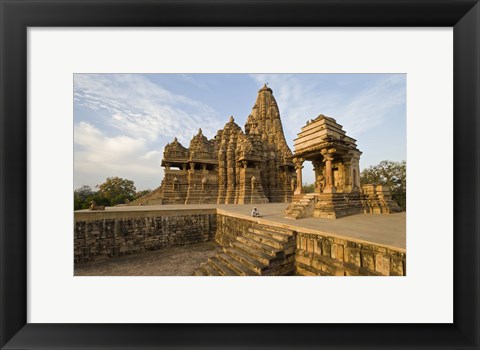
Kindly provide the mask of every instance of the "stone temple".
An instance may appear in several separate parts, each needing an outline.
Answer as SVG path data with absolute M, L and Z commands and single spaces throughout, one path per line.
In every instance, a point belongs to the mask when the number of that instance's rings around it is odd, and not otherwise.
M 259 91 L 254 105 L 243 130 L 232 118 L 212 139 L 208 139 L 200 130 L 191 140 L 187 149 L 176 138 L 165 146 L 163 158 L 164 176 L 160 188 L 130 204 L 243 204 L 290 203 L 285 211 L 285 217 L 295 219 L 313 217 L 334 219 L 359 213 L 388 213 L 401 210 L 392 199 L 388 187 L 360 184 L 360 170 L 359 163 L 362 152 L 357 148 L 356 140 L 348 136 L 341 125 L 334 119 L 321 114 L 316 118 L 308 121 L 294 141 L 295 153 L 290 150 L 285 139 L 279 109 L 271 89 L 265 84 Z M 315 192 L 307 194 L 303 193 L 302 169 L 304 161 L 312 161 L 315 174 Z
M 317 276 L 406 276 L 405 215 L 352 215 L 364 213 L 391 213 L 400 209 L 392 199 L 387 186 L 360 183 L 360 152 L 356 143 L 333 118 L 321 115 L 307 122 L 294 141 L 294 153 L 288 148 L 284 135 L 279 110 L 271 89 L 265 85 L 259 90 L 257 98 L 243 130 L 233 118 L 210 140 L 199 130 L 186 148 L 176 138 L 165 147 L 161 164 L 164 168 L 164 179 L 156 190 L 128 205 L 152 205 L 143 207 L 129 208 L 123 205 L 97 210 L 75 211 L 74 247 L 75 275 L 142 275 L 257 276 L 304 275 Z M 315 174 L 315 188 L 313 193 L 303 193 L 302 168 L 306 161 L 312 162 Z M 251 217 L 252 202 L 260 209 L 261 217 Z M 350 216 L 339 222 L 330 220 Z M 115 258 L 110 264 L 107 258 Z
M 213 139 L 207 139 L 200 128 L 197 135 L 193 136 L 188 147 L 183 146 L 176 138 L 165 147 L 162 163 L 165 173 L 161 186 L 142 200 L 150 204 L 195 204 L 206 203 L 229 204 L 246 204 L 280 202 L 289 203 L 292 199 L 293 189 L 292 182 L 296 178 L 294 165 L 292 161 L 293 155 L 286 142 L 281 122 L 279 109 L 271 89 L 265 85 L 258 92 L 257 98 L 243 130 L 231 117 L 223 129 L 219 130 Z

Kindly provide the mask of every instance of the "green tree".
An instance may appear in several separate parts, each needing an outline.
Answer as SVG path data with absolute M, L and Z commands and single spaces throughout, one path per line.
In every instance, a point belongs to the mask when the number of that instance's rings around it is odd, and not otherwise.
M 110 200 L 105 197 L 97 191 L 93 191 L 90 186 L 82 186 L 74 191 L 74 210 L 88 209 L 92 200 L 98 205 L 110 206 Z
M 92 196 L 94 192 L 90 186 L 85 185 L 75 190 L 74 191 L 74 210 L 84 209 L 88 208 L 88 206 L 87 199 Z
M 304 183 L 304 186 L 303 184 L 302 189 L 303 193 L 313 193 L 315 190 L 315 186 L 314 184 L 310 184 Z
M 124 204 L 127 198 L 130 202 L 135 198 L 136 190 L 135 186 L 133 181 L 125 179 L 118 177 L 108 177 L 105 182 L 101 184 L 96 186 L 99 190 L 99 194 L 101 195 L 109 201 L 111 205 Z
M 364 184 L 371 184 L 388 185 L 392 195 L 392 199 L 396 201 L 401 208 L 406 209 L 406 161 L 398 162 L 384 160 L 375 166 L 371 166 L 367 169 L 363 170 L 361 174 L 361 182 Z
M 80 198 L 84 200 L 89 196 L 91 196 L 94 192 L 90 186 L 84 185 L 83 186 L 75 190 L 74 193 L 76 195 Z

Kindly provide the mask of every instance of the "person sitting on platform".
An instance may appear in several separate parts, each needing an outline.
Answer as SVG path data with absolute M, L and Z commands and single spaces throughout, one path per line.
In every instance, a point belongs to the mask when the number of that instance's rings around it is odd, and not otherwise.
M 252 210 L 251 216 L 252 214 L 252 217 L 260 217 L 259 212 L 256 207 Z

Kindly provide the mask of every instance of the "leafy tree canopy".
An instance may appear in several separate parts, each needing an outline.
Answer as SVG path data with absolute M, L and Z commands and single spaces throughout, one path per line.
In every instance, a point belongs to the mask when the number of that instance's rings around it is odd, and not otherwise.
M 133 181 L 116 177 L 108 177 L 104 183 L 97 185 L 98 191 L 93 191 L 91 187 L 87 186 L 82 186 L 74 191 L 74 210 L 84 209 L 88 209 L 91 201 L 95 201 L 97 205 L 111 206 L 125 203 L 127 199 L 132 202 L 136 197 L 136 189 Z
M 92 195 L 93 195 L 94 192 L 90 186 L 85 185 L 79 188 L 74 191 L 74 195 L 83 200 Z
M 313 193 L 315 190 L 315 185 L 313 184 L 308 184 L 304 183 L 304 186 L 303 184 L 302 189 L 303 193 Z
M 118 177 L 108 177 L 105 182 L 101 184 L 96 186 L 99 189 L 99 193 L 111 201 L 115 199 L 120 198 L 132 200 L 135 198 L 136 190 L 135 186 L 133 181 L 125 179 Z

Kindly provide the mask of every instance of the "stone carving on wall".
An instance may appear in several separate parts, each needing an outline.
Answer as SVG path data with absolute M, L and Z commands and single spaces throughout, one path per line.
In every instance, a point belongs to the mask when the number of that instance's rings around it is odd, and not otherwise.
M 200 129 L 192 139 L 188 148 L 184 147 L 177 139 L 165 146 L 162 164 L 164 168 L 164 176 L 161 186 L 149 198 L 149 204 L 186 204 L 203 203 L 236 204 L 282 202 L 291 202 L 293 193 L 291 180 L 295 175 L 295 169 L 292 159 L 293 155 L 285 139 L 279 109 L 270 87 L 264 85 L 258 92 L 257 97 L 251 112 L 247 119 L 244 130 L 236 124 L 233 115 L 222 129 L 218 130 L 213 139 L 208 139 Z

